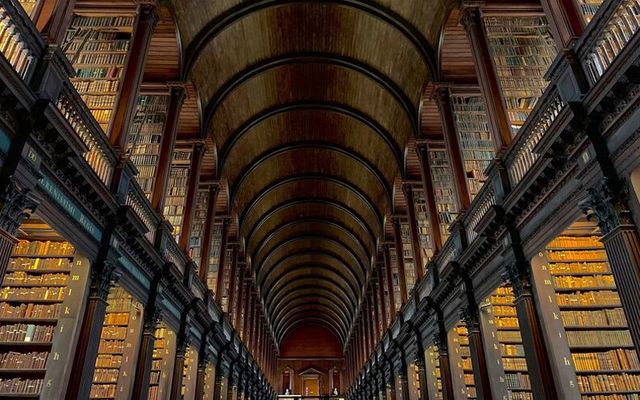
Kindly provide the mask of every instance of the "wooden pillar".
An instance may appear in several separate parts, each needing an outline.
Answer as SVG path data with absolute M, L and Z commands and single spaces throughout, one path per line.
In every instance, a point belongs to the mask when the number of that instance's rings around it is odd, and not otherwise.
M 376 263 L 376 269 L 378 282 L 379 298 L 379 304 L 380 316 L 381 320 L 382 332 L 384 332 L 388 325 L 388 319 L 384 295 L 384 282 L 383 278 L 384 262 L 382 263 Z
M 202 162 L 205 148 L 203 143 L 196 143 L 193 148 L 187 192 L 185 199 L 185 206 L 181 231 L 178 243 L 183 252 L 188 253 L 191 239 L 191 231 L 196 210 L 196 201 L 199 189 Z
M 438 86 L 435 91 L 435 98 L 439 109 L 449 162 L 452 173 L 454 187 L 456 192 L 457 206 L 458 211 L 461 212 L 469 208 L 471 201 L 471 197 L 469 192 L 464 161 L 461 150 L 452 107 L 449 88 L 445 86 Z
M 245 299 L 243 322 L 242 341 L 246 344 L 249 332 L 248 330 L 249 328 L 248 322 L 249 320 L 250 294 L 252 289 L 249 272 L 247 271 L 248 278 L 246 282 L 245 295 L 244 293 Z
M 227 242 L 228 238 L 229 224 L 229 219 L 225 218 L 223 221 L 221 243 L 220 248 L 220 252 L 218 260 L 217 282 L 216 283 L 215 300 L 220 306 L 222 301 L 222 296 L 224 289 L 224 281 L 225 263 Z
M 144 309 L 144 320 L 140 347 L 137 360 L 134 381 L 132 399 L 147 399 L 148 395 L 155 340 L 155 334 L 160 318 L 160 309 L 157 303 L 158 299 L 158 291 L 159 279 L 155 279 L 152 288 L 146 307 Z
M 549 24 L 552 35 L 555 40 L 558 49 L 569 49 L 577 39 L 581 37 L 584 31 L 585 26 L 585 22 L 581 12 L 578 7 L 576 0 L 540 0 Z
M 539 315 L 534 301 L 530 275 L 530 265 L 518 256 L 519 261 L 507 265 L 507 274 L 515 296 L 515 305 L 524 349 L 526 354 L 527 368 L 531 383 L 533 397 L 537 400 L 549 400 L 558 398 L 548 350 L 546 345 Z M 524 254 L 521 250 L 517 250 L 520 254 Z M 513 247 L 518 247 L 517 242 Z
M 410 400 L 409 395 L 408 379 L 407 375 L 406 366 L 402 362 L 403 366 L 396 373 L 396 380 L 395 384 L 396 392 L 396 400 Z
M 198 359 L 197 376 L 194 399 L 199 400 L 203 399 L 205 394 L 206 378 L 206 370 L 209 365 L 210 361 L 210 355 L 205 351 L 198 355 Z M 204 336 L 202 340 L 207 340 Z M 140 399 L 144 399 L 147 397 L 143 397 Z
M 608 179 L 604 178 L 600 183 L 588 189 L 589 197 L 582 205 L 584 210 L 589 215 L 596 218 L 602 234 L 602 239 L 626 317 L 628 326 L 636 351 L 640 353 L 640 237 L 628 205 L 628 189 L 622 186 L 626 184 L 619 181 L 617 185 L 614 178 Z
M 188 339 L 183 332 L 183 335 L 179 335 L 178 340 L 175 357 L 171 388 L 169 400 L 180 400 L 182 387 L 186 354 L 188 346 Z M 181 327 L 184 333 L 186 327 Z M 185 332 L 189 332 L 187 328 Z
M 209 187 L 209 201 L 207 207 L 207 213 L 204 227 L 201 252 L 201 256 L 199 268 L 199 276 L 202 282 L 207 283 L 207 279 L 212 238 L 214 227 L 216 202 L 219 191 L 219 183 L 212 183 Z M 215 288 L 207 288 L 212 290 Z
M 114 263 L 103 261 L 93 265 L 91 269 L 91 282 L 90 291 L 82 321 L 78 340 L 75 350 L 75 355 L 71 370 L 69 382 L 65 400 L 88 399 L 90 393 L 104 319 L 106 314 L 108 293 L 119 276 Z
M 421 348 L 423 346 L 419 346 L 420 350 L 417 353 L 415 359 L 415 364 L 418 369 L 418 375 L 420 384 L 420 388 L 419 395 L 421 400 L 423 399 L 425 400 L 429 399 L 428 387 L 427 382 L 427 372 L 426 368 L 425 355 Z
M 434 338 L 434 342 L 438 349 L 438 356 L 441 379 L 442 386 L 443 400 L 455 400 L 452 376 L 446 332 L 443 324 L 440 320 L 438 323 L 440 326 Z
M 114 108 L 112 121 L 109 135 L 111 144 L 123 155 L 126 150 L 130 127 L 136 112 L 136 105 L 140 87 L 142 80 L 150 42 L 159 18 L 156 5 L 151 2 L 143 2 L 139 4 L 138 15 L 136 20 L 127 60 L 120 85 Z
M 472 281 L 465 272 L 461 274 L 463 283 L 461 289 L 464 293 L 466 300 L 466 305 L 461 308 L 461 316 L 467 330 L 467 335 L 469 343 L 469 350 L 472 363 L 472 367 L 476 392 L 479 398 L 484 399 L 492 399 L 491 381 L 488 368 L 484 342 L 481 329 L 479 310 L 474 291 Z
M 435 194 L 435 190 L 433 182 L 432 175 L 428 153 L 428 145 L 422 141 L 416 144 L 416 149 L 420 163 L 421 178 L 423 187 L 423 191 L 427 205 L 428 210 L 427 215 L 428 220 L 431 230 L 433 241 L 434 253 L 436 253 L 442 248 L 442 235 L 440 229 L 440 224 Z
M 216 367 L 215 375 L 214 392 L 214 400 L 226 400 L 226 387 L 225 389 L 226 381 L 227 371 L 223 369 L 222 364 L 223 357 L 220 353 Z
M 386 274 L 389 298 L 390 310 L 390 316 L 389 314 L 386 328 L 388 328 L 394 320 L 394 316 L 396 315 L 395 294 L 394 285 L 393 286 L 392 268 L 390 254 L 389 245 L 383 243 L 383 256 L 384 262 L 386 269 Z
M 371 290 L 372 294 L 372 313 L 374 317 L 375 335 L 375 339 L 376 343 L 381 339 L 383 332 L 380 327 L 381 326 L 380 321 L 380 316 L 377 285 L 379 284 L 372 280 Z M 374 268 L 378 269 L 377 268 L 374 264 Z
M 153 208 L 162 215 L 163 212 L 165 199 L 177 134 L 177 130 L 180 112 L 185 98 L 185 86 L 175 85 L 171 87 L 166 120 L 161 141 L 157 167 L 151 202 Z
M 235 311 L 235 319 L 233 323 L 235 330 L 240 334 L 241 319 L 244 300 L 245 292 L 244 293 L 245 279 L 245 263 L 241 261 L 238 265 L 238 275 L 239 279 L 238 286 L 238 292 Z
M 421 281 L 424 275 L 424 270 L 425 264 L 422 258 L 418 227 L 415 209 L 415 203 L 412 185 L 407 183 L 403 183 L 402 188 L 407 205 L 407 214 L 409 221 L 410 230 L 412 242 L 412 247 L 414 258 L 416 284 Z M 438 230 L 439 226 L 438 225 L 433 228 Z
M 76 0 L 41 0 L 40 9 L 35 16 L 34 21 L 37 29 L 50 45 L 62 45 L 68 29 L 72 21 Z
M 230 266 L 229 277 L 229 283 L 227 304 L 227 308 L 226 312 L 230 321 L 233 321 L 233 308 L 235 304 L 234 301 L 235 290 L 236 280 L 236 272 L 238 257 L 238 253 L 239 245 L 235 242 L 232 246 L 232 254 Z
M 399 283 L 401 296 L 401 305 L 406 304 L 408 299 L 408 291 L 407 287 L 404 260 L 402 240 L 400 225 L 400 219 L 397 217 L 393 217 L 392 222 L 396 254 L 399 279 Z
M 471 6 L 463 8 L 461 21 L 467 33 L 471 46 L 476 72 L 485 104 L 490 128 L 497 150 L 505 149 L 511 142 L 512 138 L 511 129 L 511 123 L 508 114 L 507 108 L 503 98 L 498 77 L 494 67 L 493 61 L 483 25 L 481 14 L 479 8 Z
M 389 373 L 386 377 L 386 390 L 387 396 L 386 396 L 388 400 L 397 400 L 396 391 L 395 377 L 393 371 L 393 366 L 390 362 L 389 365 Z

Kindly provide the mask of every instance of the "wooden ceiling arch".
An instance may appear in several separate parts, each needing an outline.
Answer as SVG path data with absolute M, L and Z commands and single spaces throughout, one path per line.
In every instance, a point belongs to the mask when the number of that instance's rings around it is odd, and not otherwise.
M 214 167 L 208 166 L 216 178 L 228 183 L 226 212 L 234 216 L 234 234 L 242 242 L 266 308 L 267 319 L 279 342 L 294 326 L 318 320 L 345 342 L 355 320 L 378 243 L 385 239 L 385 217 L 395 209 L 397 179 L 407 179 L 407 144 L 420 134 L 418 106 L 426 83 L 438 74 L 436 51 L 441 30 L 455 4 L 454 0 L 406 1 L 382 0 L 259 0 L 250 2 L 239 0 L 169 0 L 181 37 L 183 64 L 182 79 L 193 81 L 202 110 L 200 132 L 211 141 Z

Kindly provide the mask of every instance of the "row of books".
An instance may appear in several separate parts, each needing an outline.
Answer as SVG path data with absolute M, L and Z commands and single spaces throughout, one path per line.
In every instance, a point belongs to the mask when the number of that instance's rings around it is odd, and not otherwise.
M 4 302 L 0 302 L 0 318 L 17 319 L 52 319 L 60 317 L 61 304 L 53 304 L 49 305 L 45 304 L 21 304 L 15 306 Z
M 49 300 L 64 300 L 65 288 L 59 287 L 41 287 L 23 288 L 3 287 L 0 291 L 0 299 L 13 301 L 18 300 L 32 301 Z
M 46 364 L 47 359 L 49 352 L 35 352 L 23 353 L 11 351 L 9 352 L 0 354 L 0 368 L 7 369 L 44 369 Z
M 45 256 L 72 256 L 75 251 L 74 247 L 68 242 L 50 241 L 35 241 L 19 240 L 14 249 L 13 256 L 28 255 Z
M 527 367 L 526 360 L 525 358 L 517 358 L 503 357 L 503 365 L 505 370 L 527 371 Z
M 577 382 L 581 392 L 616 392 L 636 390 L 640 391 L 640 375 L 634 374 L 626 374 L 607 375 L 603 374 L 580 376 L 577 377 Z
M 22 271 L 16 271 L 5 275 L 3 282 L 3 286 L 18 285 L 41 285 L 45 286 L 50 285 L 67 285 L 69 274 L 52 274 L 32 275 Z
M 116 384 L 98 384 L 94 383 L 91 387 L 90 394 L 90 399 L 105 398 L 115 398 L 116 394 Z
M 100 27 L 133 27 L 135 20 L 135 16 L 117 16 L 111 17 L 105 16 L 101 17 L 95 16 L 82 16 L 76 15 L 73 19 L 72 24 L 72 28 L 85 27 L 89 27 L 93 28 Z
M 615 289 L 616 285 L 612 275 L 597 275 L 593 276 L 576 277 L 570 276 L 555 276 L 553 279 L 554 286 L 558 289 L 585 288 L 594 288 L 596 287 L 606 289 Z
M 505 375 L 505 383 L 508 389 L 531 389 L 531 384 L 530 379 L 528 374 L 519 373 L 519 372 L 517 373 L 509 373 Z
M 559 236 L 550 242 L 547 247 L 556 248 L 562 248 L 563 250 L 567 248 L 592 247 L 599 248 L 603 245 L 599 237 L 595 236 Z
M 596 395 L 585 395 L 581 396 L 581 400 L 640 400 L 640 394 L 631 393 L 633 394 L 618 394 Z
M 41 392 L 43 385 L 43 379 L 32 379 L 14 378 L 9 379 L 0 379 L 0 394 L 10 394 L 14 395 L 21 394 L 36 394 Z
M 109 312 L 105 317 L 105 325 L 126 325 L 129 323 L 129 319 L 130 315 L 129 312 Z
M 89 78 L 96 79 L 106 79 L 112 81 L 120 76 L 122 72 L 122 68 L 117 66 L 111 66 L 107 67 L 103 66 L 91 67 L 83 67 L 85 66 L 75 68 L 75 77 L 73 80 L 74 83 L 77 77 L 82 82 Z M 114 93 L 111 91 L 104 93 L 108 95 L 112 95 Z M 76 87 L 76 88 L 81 95 L 83 93 Z
M 95 366 L 98 368 L 119 368 L 122 363 L 122 355 L 110 354 L 99 354 L 97 357 Z M 94 374 L 94 381 L 98 381 Z
M 523 357 L 525 356 L 523 344 L 510 344 L 500 343 L 500 352 L 502 356 L 511 357 Z
M 99 346 L 99 352 L 105 354 L 112 353 L 116 353 L 118 354 L 123 352 L 125 344 L 124 340 L 101 340 Z
M 94 39 L 83 43 L 83 40 L 74 40 L 73 42 L 69 43 L 66 50 L 68 54 L 74 54 L 80 50 L 91 53 L 92 52 L 126 52 L 129 47 L 129 40 L 117 40 L 117 36 L 113 35 L 113 33 L 102 33 L 93 35 Z
M 580 371 L 594 371 L 603 370 L 612 371 L 635 370 L 640 369 L 640 362 L 637 355 L 634 350 L 617 349 L 604 352 L 582 353 L 572 353 L 572 357 L 577 370 Z
M 55 325 L 16 324 L 10 325 L 0 325 L 0 342 L 31 342 L 48 343 L 52 342 L 55 328 Z
M 83 95 L 82 98 L 86 105 L 90 108 L 107 108 L 112 109 L 115 103 L 115 95 Z
M 126 53 L 82 53 L 78 58 L 75 64 L 76 65 L 96 64 L 99 65 L 124 65 L 126 58 Z
M 602 326 L 623 327 L 627 326 L 627 322 L 626 317 L 622 308 L 617 308 L 613 309 L 608 309 L 589 311 L 561 311 L 561 320 L 565 326 Z
M 94 381 L 98 382 L 109 383 L 116 383 L 118 379 L 119 375 L 119 370 L 112 368 L 96 368 L 94 371 Z
M 31 258 L 11 257 L 8 267 L 8 271 L 24 271 L 31 272 L 40 270 L 53 271 L 69 271 L 71 264 L 70 260 L 66 258 Z
M 579 251 L 548 251 L 548 258 L 552 261 L 576 260 L 585 261 L 600 261 L 608 259 L 605 250 L 581 250 Z
M 598 330 L 582 331 L 571 331 L 567 332 L 567 338 L 570 346 L 598 346 L 621 347 L 629 347 L 633 345 L 632 339 L 629 331 L 625 329 L 626 330 L 610 330 L 602 331 Z
M 576 262 L 577 263 L 558 263 L 549 265 L 549 269 L 550 273 L 554 275 L 577 274 L 605 274 L 610 273 L 609 265 L 605 262 L 584 262 L 580 263 Z
M 102 340 L 112 340 L 117 339 L 122 340 L 126 338 L 127 330 L 127 326 L 103 326 L 100 336 Z
M 557 293 L 556 297 L 558 305 L 563 306 L 587 306 L 594 305 L 599 306 L 616 305 L 620 304 L 620 298 L 617 291 L 607 290 L 602 290 L 598 291 L 591 291 L 563 294 L 565 293 Z

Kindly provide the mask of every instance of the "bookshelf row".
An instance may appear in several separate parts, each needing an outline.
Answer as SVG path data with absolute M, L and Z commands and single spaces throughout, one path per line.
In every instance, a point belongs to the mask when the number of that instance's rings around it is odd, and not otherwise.
M 429 219 L 428 214 L 428 206 L 423 189 L 421 188 L 413 188 L 414 207 L 416 218 L 416 222 L 418 226 L 418 230 L 420 250 L 423 261 L 429 260 L 434 256 L 433 248 L 434 248 Z
M 174 152 L 165 199 L 163 214 L 166 219 L 173 227 L 173 233 L 174 237 L 178 242 L 182 229 L 182 222 L 184 218 L 185 206 L 187 191 L 189 182 L 191 150 L 174 150 Z
M 456 195 L 448 156 L 445 149 L 439 148 L 429 147 L 428 154 L 435 194 L 436 205 L 438 210 L 438 217 L 443 244 L 449 236 L 449 226 L 457 217 L 457 208 Z

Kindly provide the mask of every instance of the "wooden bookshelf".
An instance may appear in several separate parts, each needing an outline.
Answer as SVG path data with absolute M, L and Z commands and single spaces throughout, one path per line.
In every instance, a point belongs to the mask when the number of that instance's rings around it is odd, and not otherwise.
M 70 243 L 64 241 L 34 240 L 21 239 L 16 244 L 0 289 L 0 397 L 27 398 L 51 398 L 52 393 L 49 388 L 45 394 L 44 381 L 62 382 L 69 378 L 60 369 L 58 364 L 70 355 L 75 344 L 73 338 L 65 330 L 73 331 L 73 326 L 78 323 L 78 312 L 84 301 L 88 271 L 88 263 L 80 259 L 76 260 L 75 249 Z M 63 355 L 62 357 L 50 358 L 52 352 Z M 62 309 L 66 310 L 63 316 Z
M 599 236 L 595 225 L 589 222 L 578 222 L 569 228 L 548 245 L 534 266 L 541 265 L 536 271 L 541 279 L 550 281 L 555 292 L 556 301 L 566 341 L 576 374 L 577 386 L 583 398 L 603 400 L 631 399 L 640 397 L 640 362 L 627 327 L 627 320 L 618 295 L 615 280 L 607 260 L 607 255 Z
M 431 169 L 437 209 L 441 235 L 443 243 L 446 241 L 449 235 L 449 226 L 457 217 L 458 211 L 457 209 L 456 196 L 451 169 L 446 151 L 446 149 L 433 146 L 429 146 L 428 153 L 428 157 Z
M 114 108 L 120 84 L 128 57 L 135 19 L 135 15 L 109 16 L 101 16 L 76 14 L 71 21 L 71 25 L 67 33 L 63 47 L 67 56 L 75 70 L 75 77 L 71 79 L 74 85 L 104 131 L 108 134 Z
M 149 200 L 151 198 L 154 188 L 153 188 L 157 171 L 161 140 L 166 120 L 166 116 L 169 100 L 169 96 L 166 94 L 148 94 L 140 95 L 137 100 L 136 113 L 129 133 L 127 153 L 133 163 L 137 167 L 138 173 L 135 178 Z
M 415 264 L 413 253 L 413 249 L 410 226 L 408 222 L 401 222 L 400 225 L 400 230 L 402 243 L 404 264 L 405 268 L 405 276 L 407 287 L 407 291 L 410 293 L 416 283 Z
M 428 205 L 422 188 L 414 188 L 414 205 L 416 217 L 416 222 L 418 226 L 418 230 L 420 246 L 420 251 L 422 255 L 422 259 L 426 261 L 431 259 L 434 253 L 433 248 L 433 239 L 432 237 L 428 214 Z
M 421 386 L 419 368 L 416 364 L 413 363 L 409 365 L 410 392 L 412 392 L 409 398 L 417 400 L 427 400 L 421 398 L 420 395 Z
M 202 251 L 204 230 L 205 230 L 207 215 L 207 211 L 209 203 L 209 190 L 204 188 L 199 190 L 197 194 L 193 222 L 191 232 L 189 248 L 189 253 L 191 258 L 198 267 L 200 264 Z
M 167 398 L 170 391 L 171 382 L 176 350 L 176 336 L 174 331 L 169 328 L 163 323 L 156 329 L 150 378 L 148 400 L 158 400 Z
M 389 248 L 392 273 L 392 280 L 394 291 L 394 296 L 395 308 L 390 315 L 395 315 L 400 309 L 402 305 L 402 298 L 400 286 L 400 279 L 396 247 L 394 245 L 390 245 Z
M 143 319 L 142 317 L 143 309 L 142 304 L 137 301 L 127 292 L 119 286 L 114 286 L 107 297 L 108 304 L 101 333 L 101 337 L 90 394 L 90 399 L 130 399 L 133 382 L 135 366 Z
M 443 391 L 438 348 L 434 343 L 425 350 L 425 361 L 429 399 L 430 400 L 443 400 Z
M 182 230 L 182 225 L 185 209 L 186 196 L 189 183 L 190 171 L 190 166 L 192 154 L 191 149 L 176 149 L 174 152 L 167 189 L 163 213 L 164 217 L 170 222 L 173 227 L 173 235 L 176 241 L 178 241 Z
M 229 299 L 230 288 L 231 282 L 231 266 L 233 255 L 233 251 L 231 247 L 227 246 L 226 250 L 226 254 L 224 258 L 225 266 L 224 264 L 223 277 L 224 280 L 220 307 L 226 312 L 230 312 L 231 299 Z
M 209 362 L 206 367 L 205 371 L 204 395 L 202 400 L 214 400 L 214 396 L 215 374 L 215 368 L 213 363 Z
M 500 361 L 498 376 L 503 377 L 503 381 L 506 387 L 506 392 L 511 400 L 533 400 L 522 339 L 514 301 L 515 299 L 511 287 L 505 284 L 499 287 L 489 296 L 488 303 L 490 307 L 490 313 L 481 313 L 483 318 L 490 318 L 489 324 L 494 332 L 483 332 L 485 341 L 485 348 L 493 348 L 497 350 Z
M 222 242 L 222 223 L 214 223 L 211 242 L 210 246 L 210 254 L 208 262 L 207 281 L 207 285 L 211 290 L 215 290 L 217 284 L 218 266 L 220 257 L 220 253 Z
M 486 180 L 485 171 L 488 166 L 495 156 L 495 146 L 489 128 L 484 101 L 480 94 L 452 93 L 451 99 L 457 133 L 458 133 L 467 180 L 467 184 L 472 200 L 477 195 Z M 444 171 L 440 169 L 440 178 L 444 179 Z
M 490 49 L 511 123 L 512 134 L 516 135 L 542 95 L 548 84 L 544 77 L 549 67 L 553 62 L 557 54 L 555 43 L 549 31 L 548 22 L 544 16 L 484 16 L 484 24 Z
M 188 346 L 185 356 L 181 394 L 183 400 L 195 400 L 195 389 L 197 377 L 198 352 L 194 346 Z
M 477 395 L 475 386 L 471 356 L 470 352 L 468 335 L 466 327 L 461 322 L 449 331 L 448 335 L 449 353 L 452 372 L 452 378 L 454 386 L 464 399 L 476 399 Z

